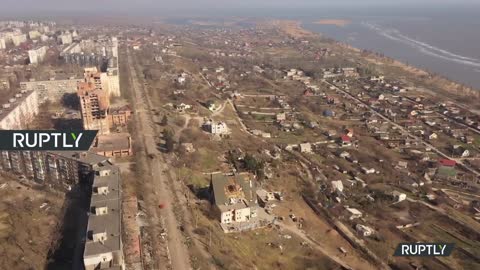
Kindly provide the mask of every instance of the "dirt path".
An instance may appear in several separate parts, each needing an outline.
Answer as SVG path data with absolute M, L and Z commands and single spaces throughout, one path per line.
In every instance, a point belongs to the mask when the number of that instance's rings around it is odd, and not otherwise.
M 352 267 L 346 263 L 339 257 L 323 247 L 321 244 L 316 241 L 312 239 L 302 231 L 297 228 L 297 227 L 289 225 L 279 222 L 275 223 L 280 226 L 281 229 L 289 231 L 289 232 L 294 234 L 302 239 L 315 249 L 326 255 L 338 264 L 347 269 L 355 269 Z
M 227 101 L 230 105 L 234 111 L 236 115 L 237 120 L 239 123 L 241 127 L 240 129 L 244 132 L 250 135 L 255 136 L 249 132 L 248 129 L 244 123 L 240 116 L 240 113 L 234 105 L 232 101 L 229 98 Z M 264 141 L 263 138 L 262 141 Z

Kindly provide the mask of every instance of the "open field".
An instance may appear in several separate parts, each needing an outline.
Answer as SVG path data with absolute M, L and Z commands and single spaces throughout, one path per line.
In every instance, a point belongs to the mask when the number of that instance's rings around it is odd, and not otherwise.
M 43 269 L 47 263 L 48 251 L 58 238 L 58 231 L 61 225 L 63 196 L 55 192 L 40 189 L 20 184 L 8 177 L 0 176 L 0 197 L 2 198 L 0 202 L 0 241 L 3 243 L 0 246 L 0 265 L 5 269 Z

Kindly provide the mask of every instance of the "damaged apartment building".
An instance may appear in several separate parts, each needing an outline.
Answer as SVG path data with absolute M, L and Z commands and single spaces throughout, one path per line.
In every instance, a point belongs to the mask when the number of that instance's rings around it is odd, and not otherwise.
M 46 184 L 60 188 L 69 189 L 74 185 L 78 183 L 81 177 L 88 174 L 92 169 L 91 164 L 107 158 L 97 155 L 87 155 L 87 153 L 67 151 L 0 151 L 0 166 L 3 171 L 22 176 L 27 179 L 32 180 L 40 184 Z
M 225 233 L 243 231 L 255 229 L 263 227 L 269 224 L 273 221 L 268 215 L 266 215 L 264 210 L 258 206 L 256 191 L 256 183 L 246 175 L 240 175 L 228 176 L 221 174 L 216 174 L 211 176 L 210 186 L 209 191 L 214 210 L 220 221 L 220 225 Z
M 85 81 L 78 84 L 77 94 L 79 98 L 83 125 L 84 130 L 98 130 L 100 134 L 109 134 L 109 122 L 107 116 L 110 103 L 109 100 L 108 89 L 105 85 L 105 81 L 102 77 L 103 75 L 94 68 L 85 70 Z
M 91 193 L 88 211 L 85 215 L 89 221 L 83 229 L 75 244 L 77 250 L 83 250 L 83 256 L 74 257 L 74 262 L 83 262 L 84 269 L 88 270 L 107 269 L 125 269 L 123 250 L 121 219 L 121 178 L 119 168 L 112 163 L 109 158 L 89 152 L 63 151 L 49 151 L 45 152 L 35 151 L 1 151 L 0 163 L 1 171 L 25 175 L 26 181 L 31 180 L 38 184 L 48 185 L 54 187 L 65 187 L 70 190 L 73 185 L 80 184 L 91 187 Z
M 93 176 L 91 177 L 92 185 L 92 190 L 88 218 L 88 224 L 86 230 L 85 245 L 83 255 L 83 262 L 85 270 L 108 269 L 125 269 L 123 249 L 121 221 L 121 180 L 119 168 L 111 163 L 106 157 L 104 160 L 95 164 L 90 164 L 93 168 Z
M 33 120 L 39 111 L 39 105 L 38 96 L 36 91 L 31 91 L 21 90 L 9 99 L 8 98 L 8 102 L 4 103 L 0 109 L 0 129 L 25 129 Z

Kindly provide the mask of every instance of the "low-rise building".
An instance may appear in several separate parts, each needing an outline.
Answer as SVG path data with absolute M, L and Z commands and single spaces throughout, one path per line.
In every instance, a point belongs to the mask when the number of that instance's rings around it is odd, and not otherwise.
M 0 77 L 0 90 L 9 90 L 10 88 L 10 81 L 9 79 L 4 77 Z
M 371 228 L 367 226 L 361 224 L 357 224 L 355 227 L 356 231 L 361 235 L 365 237 L 371 236 L 374 232 L 375 231 Z
M 303 153 L 312 153 L 312 145 L 309 143 L 303 143 L 299 145 L 300 152 Z
M 258 204 L 262 207 L 266 207 L 271 201 L 276 201 L 276 199 L 273 192 L 269 192 L 263 189 L 257 189 L 256 192 Z
M 108 157 L 123 157 L 133 155 L 131 138 L 130 134 L 126 133 L 112 133 L 107 135 L 98 135 L 95 140 L 90 150 L 95 153 L 101 155 Z
M 345 207 L 346 210 L 349 214 L 350 215 L 349 218 L 351 220 L 358 218 L 361 218 L 362 217 L 362 213 L 357 209 L 355 208 Z
M 393 191 L 392 194 L 393 199 L 397 202 L 400 202 L 406 200 L 407 196 L 405 193 L 402 193 L 397 191 Z
M 212 134 L 219 135 L 221 135 L 228 134 L 229 131 L 227 126 L 225 122 L 215 122 L 211 120 L 209 120 L 203 124 L 203 128 L 208 132 Z
M 219 219 L 222 224 L 227 224 L 237 222 L 248 222 L 255 213 L 251 211 L 251 207 L 256 205 L 257 201 L 254 182 L 246 177 L 241 175 L 233 176 L 227 176 L 220 174 L 212 175 L 210 183 L 210 187 L 211 199 L 217 210 Z
M 132 116 L 132 112 L 131 108 L 127 105 L 117 108 L 110 108 L 108 115 L 108 119 L 110 127 L 115 127 L 126 126 L 131 118 Z
M 276 121 L 285 121 L 286 119 L 286 113 L 280 113 L 276 114 Z

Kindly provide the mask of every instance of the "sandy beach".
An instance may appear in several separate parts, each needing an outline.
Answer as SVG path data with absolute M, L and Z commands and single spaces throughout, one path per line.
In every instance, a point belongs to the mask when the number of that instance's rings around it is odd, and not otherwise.
M 351 22 L 350 20 L 340 19 L 321 19 L 323 20 L 318 20 L 312 23 L 315 23 L 313 24 L 328 25 L 334 25 L 340 27 L 344 27 L 350 24 Z

